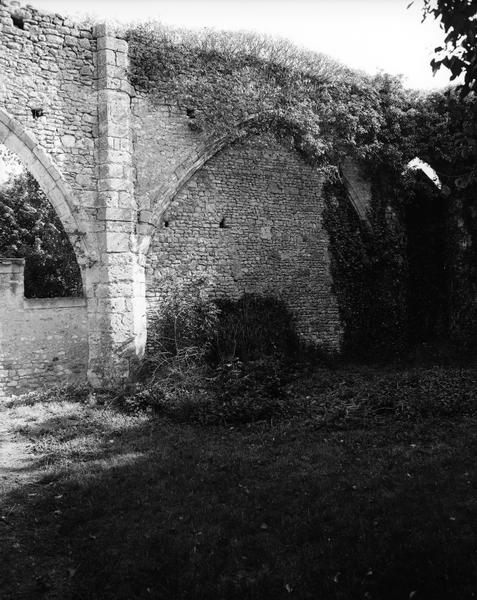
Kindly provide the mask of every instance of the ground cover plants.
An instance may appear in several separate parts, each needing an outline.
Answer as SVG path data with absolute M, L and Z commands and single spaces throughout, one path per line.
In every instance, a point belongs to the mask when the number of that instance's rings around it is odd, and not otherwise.
M 15 443 L 27 442 L 29 452 L 14 474 L 1 471 L 4 488 L 0 506 L 1 552 L 0 595 L 5 600 L 49 598 L 75 599 L 188 598 L 391 598 L 472 598 L 477 586 L 475 530 L 477 473 L 474 457 L 476 449 L 477 371 L 473 368 L 382 368 L 342 366 L 299 373 L 284 388 L 290 410 L 230 423 L 207 422 L 192 411 L 187 419 L 135 407 L 132 412 L 117 394 L 57 390 L 12 400 L 2 408 L 2 423 L 13 432 Z
M 154 325 L 144 369 L 135 384 L 117 390 L 65 389 L 39 391 L 7 402 L 1 408 L 0 442 L 14 459 L 0 461 L 0 556 L 0 597 L 5 600 L 70 599 L 226 599 L 327 598 L 333 599 L 472 598 L 477 582 L 475 531 L 477 473 L 474 457 L 477 441 L 477 369 L 459 366 L 356 366 L 300 350 L 293 335 L 293 320 L 280 301 L 252 296 L 212 304 L 196 285 L 171 293 Z

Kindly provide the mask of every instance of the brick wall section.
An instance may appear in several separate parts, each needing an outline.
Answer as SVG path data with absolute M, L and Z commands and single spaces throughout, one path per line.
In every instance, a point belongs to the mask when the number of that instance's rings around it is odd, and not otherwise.
M 153 106 L 144 94 L 139 94 L 133 99 L 132 110 L 134 150 L 134 164 L 136 177 L 135 192 L 138 205 L 142 210 L 151 210 L 158 191 L 167 181 L 176 182 L 181 175 L 175 173 L 179 165 L 190 156 L 205 140 L 207 136 L 192 131 L 189 126 L 190 122 L 185 110 L 173 102 L 169 103 L 165 100 L 163 106 Z
M 51 155 L 67 181 L 75 191 L 80 192 L 82 207 L 94 206 L 96 190 L 96 177 L 94 155 L 94 140 L 97 127 L 97 115 L 94 55 L 96 44 L 91 28 L 77 24 L 56 14 L 43 14 L 31 7 L 18 7 L 5 0 L 0 0 L 0 105 L 34 135 L 42 149 Z M 15 26 L 12 17 L 18 15 L 22 17 L 24 30 Z M 42 109 L 44 114 L 35 120 L 31 109 Z
M 304 340 L 332 350 L 339 349 L 341 330 L 337 303 L 333 294 L 328 253 L 328 237 L 322 225 L 322 181 L 320 175 L 300 159 L 296 152 L 285 148 L 271 134 L 239 141 L 226 148 L 206 163 L 177 195 L 164 217 L 163 225 L 156 232 L 149 252 L 146 273 L 146 290 L 149 314 L 159 309 L 165 276 L 175 274 L 183 281 L 192 280 L 200 272 L 210 277 L 211 295 L 238 298 L 243 292 L 256 292 L 282 298 L 295 316 L 298 330 Z
M 4 308 L 0 312 L 0 399 L 45 386 L 60 385 L 85 381 L 88 358 L 87 325 L 86 301 L 82 298 L 23 299 L 23 259 L 0 259 L 0 304 Z

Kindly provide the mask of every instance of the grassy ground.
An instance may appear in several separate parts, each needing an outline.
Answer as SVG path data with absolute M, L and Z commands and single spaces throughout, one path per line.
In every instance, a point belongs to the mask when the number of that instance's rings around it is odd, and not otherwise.
M 36 599 L 258 599 L 302 598 L 319 599 L 461 599 L 477 597 L 477 415 L 477 392 L 472 392 L 476 371 L 451 371 L 438 374 L 394 373 L 384 380 L 374 372 L 336 372 L 326 376 L 319 374 L 293 383 L 289 390 L 290 401 L 319 407 L 346 400 L 338 418 L 328 419 L 329 409 L 306 411 L 293 417 L 232 427 L 179 423 L 147 413 L 126 414 L 117 407 L 64 400 L 45 402 L 33 398 L 13 401 L 0 414 L 19 443 L 29 443 L 30 460 L 5 477 L 23 475 L 6 491 L 0 505 L 0 599 Z M 417 387 L 428 380 L 427 411 L 411 411 L 410 380 Z M 385 390 L 398 389 L 403 381 L 403 397 L 388 412 L 389 403 L 379 401 Z M 441 408 L 433 416 L 432 396 Z M 380 410 L 357 410 L 365 404 Z

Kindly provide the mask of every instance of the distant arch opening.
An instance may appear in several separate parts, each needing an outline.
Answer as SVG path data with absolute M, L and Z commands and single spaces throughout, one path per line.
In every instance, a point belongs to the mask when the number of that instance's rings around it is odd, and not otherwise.
M 416 157 L 409 162 L 406 167 L 406 171 L 419 171 L 423 173 L 439 190 L 443 187 L 439 177 L 437 173 L 429 164 L 417 157 Z

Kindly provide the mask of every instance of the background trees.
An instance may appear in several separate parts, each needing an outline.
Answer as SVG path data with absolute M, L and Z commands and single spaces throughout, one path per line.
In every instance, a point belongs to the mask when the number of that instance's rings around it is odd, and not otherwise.
M 11 257 L 26 257 L 25 274 L 25 297 L 81 296 L 82 292 L 81 274 L 71 244 L 53 208 L 39 187 L 36 181 L 26 170 L 14 176 L 0 188 L 0 255 Z
M 461 91 L 464 96 L 477 91 L 477 4 L 476 0 L 424 0 L 424 17 L 431 16 L 439 20 L 446 34 L 443 44 L 435 49 L 436 57 L 430 62 L 434 72 L 442 66 L 448 68 L 452 74 L 451 81 L 464 74 L 464 81 L 461 87 Z

